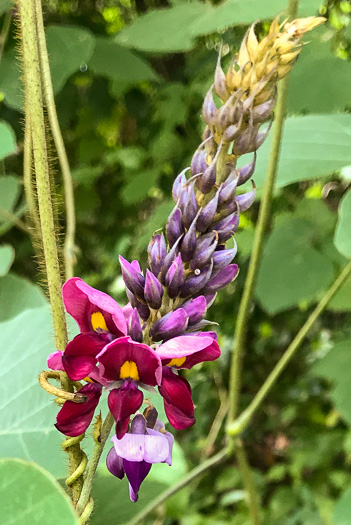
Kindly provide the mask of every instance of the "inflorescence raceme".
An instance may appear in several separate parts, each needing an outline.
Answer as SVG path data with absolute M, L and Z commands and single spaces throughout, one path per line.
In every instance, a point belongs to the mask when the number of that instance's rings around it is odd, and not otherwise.
M 272 24 L 266 37 L 259 42 L 251 25 L 240 48 L 225 75 L 218 60 L 213 84 L 205 97 L 203 115 L 206 125 L 202 143 L 193 155 L 191 166 L 178 175 L 173 184 L 174 207 L 168 219 L 165 232 L 154 235 L 148 247 L 149 268 L 144 275 L 137 260 L 131 262 L 119 257 L 129 303 L 122 308 L 108 295 L 92 288 L 79 278 L 69 279 L 63 287 L 63 300 L 67 311 L 78 323 L 80 334 L 70 341 L 63 352 L 57 351 L 49 356 L 48 365 L 52 370 L 64 370 L 71 380 L 87 382 L 79 389 L 80 403 L 74 397 L 65 401 L 57 417 L 56 428 L 66 435 L 74 437 L 83 434 L 91 423 L 103 389 L 108 391 L 108 406 L 116 422 L 116 432 L 112 439 L 113 445 L 107 457 L 107 466 L 111 473 L 120 478 L 126 474 L 130 484 L 130 498 L 136 502 L 140 485 L 154 463 L 165 462 L 171 465 L 173 437 L 165 428 L 153 406 L 139 412 L 145 400 L 141 389 L 154 392 L 156 386 L 163 399 L 168 422 L 176 429 L 184 429 L 196 423 L 190 385 L 177 371 L 182 368 L 189 369 L 198 363 L 218 359 L 220 352 L 215 331 L 202 332 L 210 323 L 205 318 L 207 310 L 213 302 L 217 292 L 235 279 L 240 268 L 232 261 L 237 253 L 235 241 L 226 246 L 226 242 L 232 239 L 238 227 L 240 214 L 251 206 L 255 198 L 255 186 L 245 193 L 237 194 L 237 189 L 251 178 L 255 170 L 256 152 L 268 134 L 275 102 L 277 81 L 289 72 L 301 50 L 300 38 L 306 32 L 323 23 L 323 18 L 309 17 L 280 25 L 276 19 Z M 253 154 L 247 165 L 237 168 L 237 160 L 244 154 Z M 221 105 L 214 104 L 214 92 Z

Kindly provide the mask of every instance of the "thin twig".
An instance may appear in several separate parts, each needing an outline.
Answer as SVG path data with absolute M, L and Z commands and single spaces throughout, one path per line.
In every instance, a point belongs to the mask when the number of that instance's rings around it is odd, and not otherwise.
M 260 525 L 261 521 L 259 501 L 254 481 L 253 476 L 242 441 L 238 439 L 236 442 L 236 456 L 238 461 L 240 473 L 242 477 L 245 489 L 247 493 L 247 498 L 251 519 L 253 525 Z
M 0 208 L 0 216 L 4 219 L 12 223 L 12 224 L 28 234 L 32 233 L 29 227 L 20 219 L 13 213 L 7 210 Z
M 11 25 L 12 17 L 12 13 L 10 9 L 6 14 L 4 20 L 0 35 L 0 61 L 1 61 L 3 54 L 5 46 L 9 33 Z
M 76 263 L 76 254 L 75 237 L 76 223 L 74 197 L 74 190 L 72 177 L 68 159 L 63 139 L 58 119 L 55 102 L 47 49 L 46 44 L 41 0 L 35 0 L 36 17 L 40 59 L 40 63 L 44 94 L 48 117 L 58 156 L 63 178 L 65 199 L 66 215 L 66 231 L 64 247 L 65 271 L 65 276 L 67 280 L 74 275 L 74 266 Z
M 264 400 L 266 396 L 274 385 L 293 356 L 302 343 L 312 326 L 327 306 L 330 301 L 351 274 L 351 260 L 340 274 L 316 307 L 295 337 L 277 364 L 269 375 L 251 403 L 234 422 L 228 424 L 227 430 L 228 434 L 234 436 L 240 433 L 247 427 L 253 416 Z

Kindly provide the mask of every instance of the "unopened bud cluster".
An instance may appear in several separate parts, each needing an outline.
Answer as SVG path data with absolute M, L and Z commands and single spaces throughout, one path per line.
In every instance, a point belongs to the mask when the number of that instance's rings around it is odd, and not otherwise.
M 271 126 L 260 132 L 261 125 L 272 120 L 271 115 L 276 101 L 276 82 L 289 72 L 301 50 L 300 38 L 303 34 L 324 22 L 324 18 L 309 17 L 280 25 L 276 19 L 272 24 L 266 37 L 258 42 L 253 25 L 249 28 L 238 53 L 234 58 L 226 75 L 222 69 L 219 60 L 216 68 L 214 82 L 204 100 L 203 115 L 206 125 L 203 142 L 193 156 L 190 167 L 181 172 L 174 181 L 172 193 L 175 205 L 167 221 L 165 235 L 161 233 L 154 235 L 148 247 L 149 269 L 143 274 L 137 261 L 129 262 L 120 257 L 122 273 L 127 289 L 127 294 L 134 311 L 130 319 L 129 333 L 135 341 L 157 341 L 169 339 L 187 332 L 197 332 L 210 323 L 204 319 L 207 309 L 213 302 L 216 292 L 228 285 L 238 275 L 239 267 L 232 262 L 236 254 L 235 240 L 228 248 L 225 243 L 231 239 L 238 228 L 240 213 L 248 209 L 255 199 L 255 184 L 247 193 L 237 194 L 237 189 L 251 178 L 254 172 L 256 160 L 256 151 L 264 141 Z M 240 156 L 253 152 L 253 158 L 241 168 L 237 168 L 237 161 Z M 218 108 L 214 101 L 214 92 L 222 103 Z

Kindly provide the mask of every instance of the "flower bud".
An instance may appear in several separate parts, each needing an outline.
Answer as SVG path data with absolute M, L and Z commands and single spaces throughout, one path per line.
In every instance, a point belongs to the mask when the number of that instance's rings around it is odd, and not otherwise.
M 126 294 L 128 298 L 129 301 L 134 308 L 136 308 L 142 320 L 145 321 L 149 318 L 150 312 L 148 306 L 139 302 L 136 298 L 134 294 L 127 288 L 126 289 Z
M 188 324 L 191 325 L 201 321 L 205 314 L 207 309 L 207 302 L 204 296 L 200 296 L 194 299 L 186 301 L 182 306 L 182 307 L 186 312 L 189 321 Z
M 236 242 L 234 248 L 230 249 L 226 249 L 213 252 L 213 268 L 214 270 L 218 270 L 228 266 L 235 256 L 237 252 L 237 249 Z
M 185 187 L 187 182 L 187 179 L 185 175 L 186 171 L 190 168 L 187 168 L 181 172 L 176 178 L 173 184 L 172 191 L 172 195 L 175 202 L 176 203 L 177 203 L 179 198 Z
M 150 335 L 154 341 L 157 341 L 171 338 L 182 334 L 186 330 L 188 322 L 188 317 L 184 309 L 180 308 L 176 310 L 171 312 L 170 312 L 160 319 L 151 327 L 150 331 Z
M 148 248 L 148 257 L 149 265 L 151 269 L 156 277 L 160 271 L 162 265 L 162 261 L 163 261 L 166 255 L 166 245 L 165 240 L 163 234 L 159 234 L 154 236 L 150 242 Z
M 233 213 L 227 217 L 211 225 L 211 230 L 217 233 L 218 239 L 219 244 L 223 243 L 232 237 L 235 233 L 237 229 L 239 224 L 240 214 L 238 211 L 237 213 Z
M 219 54 L 216 68 L 215 72 L 215 76 L 214 87 L 216 93 L 221 99 L 224 103 L 229 97 L 229 91 L 227 87 L 226 78 L 226 77 L 221 66 L 221 54 Z
M 178 238 L 184 233 L 184 229 L 182 221 L 182 213 L 180 209 L 176 206 L 171 213 L 168 219 L 166 227 L 166 234 L 170 247 L 172 247 Z
M 238 181 L 237 185 L 239 186 L 242 185 L 249 180 L 252 175 L 253 175 L 255 168 L 257 155 L 255 150 L 254 154 L 253 159 L 251 162 L 244 166 L 239 169 L 238 170 Z
M 134 308 L 128 322 L 128 333 L 133 340 L 137 342 L 141 343 L 143 338 L 142 329 L 138 313 L 137 308 Z
M 182 259 L 180 253 L 175 259 L 171 265 L 166 275 L 165 280 L 165 284 L 166 284 L 169 297 L 173 299 L 178 295 L 181 287 L 184 282 L 184 271 Z
M 239 268 L 237 264 L 232 264 L 220 270 L 214 277 L 209 280 L 203 290 L 203 293 L 210 294 L 218 291 L 226 286 L 237 276 L 239 272 Z
M 201 270 L 199 269 L 195 270 L 194 273 L 187 278 L 181 290 L 180 297 L 184 298 L 190 296 L 196 295 L 205 285 L 211 276 L 213 265 L 212 261 L 208 266 Z
M 206 194 L 210 192 L 214 185 L 216 181 L 217 164 L 217 160 L 216 157 L 215 157 L 211 164 L 206 168 L 203 174 L 197 181 L 197 186 L 200 190 L 202 193 Z
M 238 156 L 247 153 L 254 151 L 258 148 L 256 146 L 256 142 L 258 131 L 258 126 L 249 125 L 246 129 L 243 130 L 237 138 L 233 145 L 233 151 L 232 149 L 233 154 Z
M 241 125 L 239 125 L 233 124 L 226 128 L 223 134 L 222 139 L 224 143 L 230 143 L 235 139 L 238 137 L 241 132 Z
M 205 232 L 208 228 L 212 222 L 218 207 L 218 200 L 219 192 L 217 191 L 214 197 L 201 209 L 197 220 L 196 227 L 199 232 Z
M 219 189 L 218 192 L 219 193 L 218 198 L 218 206 L 220 206 L 226 202 L 234 199 L 238 181 L 238 175 L 235 169 L 229 176 Z
M 206 124 L 210 126 L 216 124 L 216 119 L 217 109 L 213 99 L 213 95 L 212 91 L 213 89 L 213 85 L 212 85 L 206 95 L 204 100 L 203 109 L 203 116 L 206 123 Z
M 210 233 L 202 236 L 197 240 L 196 247 L 193 257 L 190 263 L 191 268 L 194 270 L 198 268 L 200 269 L 207 265 L 210 261 L 215 249 L 216 249 L 217 243 L 216 237 L 214 233 Z
M 128 289 L 134 293 L 138 300 L 144 302 L 144 289 L 145 279 L 142 274 L 138 272 L 137 268 L 141 267 L 133 261 L 134 264 L 130 263 L 121 256 L 119 256 L 122 274 L 123 279 Z
M 146 275 L 144 293 L 145 299 L 149 307 L 153 309 L 158 310 L 162 303 L 162 299 L 164 291 L 162 285 L 154 275 L 154 274 L 147 269 L 146 271 Z
M 191 172 L 193 176 L 200 174 L 203 174 L 204 172 L 207 168 L 206 155 L 204 150 L 202 149 L 197 149 L 194 154 L 191 163 Z
M 274 96 L 274 97 L 263 103 L 256 106 L 252 109 L 252 116 L 254 124 L 256 124 L 266 122 L 274 108 L 276 101 L 276 96 Z
M 246 211 L 253 203 L 255 199 L 256 195 L 256 187 L 254 182 L 252 180 L 253 190 L 237 196 L 236 201 L 238 205 L 241 212 Z
M 192 184 L 188 186 L 187 198 L 183 210 L 183 214 L 182 218 L 183 220 L 184 226 L 188 229 L 193 221 L 198 211 L 198 207 L 195 195 L 194 189 L 194 185 Z
M 198 218 L 198 214 L 194 219 L 189 229 L 185 235 L 182 241 L 180 248 L 180 253 L 181 251 L 183 261 L 186 262 L 190 261 L 193 256 L 196 245 L 196 223 Z
M 178 247 L 182 237 L 179 237 L 171 249 L 165 257 L 162 263 L 159 279 L 162 284 L 165 284 L 165 277 L 168 271 L 168 270 L 178 253 Z

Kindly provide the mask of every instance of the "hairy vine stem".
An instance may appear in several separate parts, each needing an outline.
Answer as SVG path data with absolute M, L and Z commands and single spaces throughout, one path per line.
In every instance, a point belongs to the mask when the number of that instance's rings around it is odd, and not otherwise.
M 56 347 L 63 350 L 67 343 L 67 333 L 65 316 L 61 293 L 61 282 L 51 193 L 44 113 L 43 106 L 42 88 L 36 17 L 35 0 L 17 0 L 20 30 L 22 42 L 22 56 L 25 93 L 25 108 L 27 112 L 26 124 L 29 128 L 35 174 L 41 235 L 50 301 L 52 310 Z M 78 471 L 72 484 L 72 496 L 74 503 L 78 500 L 83 482 L 81 465 L 86 460 L 78 442 L 67 447 L 70 463 L 70 478 Z M 64 390 L 73 392 L 73 387 L 65 374 L 60 374 L 61 383 Z M 24 166 L 24 172 L 31 175 L 31 168 Z M 28 161 L 28 154 L 25 159 Z
M 47 49 L 45 35 L 42 9 L 41 0 L 35 0 L 36 19 L 40 62 L 43 90 L 48 117 L 58 156 L 63 178 L 65 199 L 66 215 L 66 231 L 64 247 L 65 271 L 66 280 L 74 276 L 74 266 L 76 262 L 76 255 L 75 236 L 76 224 L 73 182 L 68 159 L 57 115 Z

